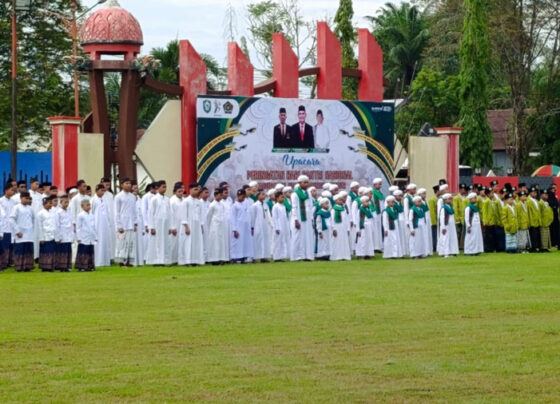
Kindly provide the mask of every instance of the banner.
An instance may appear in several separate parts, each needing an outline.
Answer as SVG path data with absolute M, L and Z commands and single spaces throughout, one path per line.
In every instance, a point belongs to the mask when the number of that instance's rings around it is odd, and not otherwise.
M 222 181 L 227 181 L 234 191 L 250 180 L 256 180 L 263 189 L 273 188 L 277 183 L 292 185 L 300 174 L 308 175 L 313 186 L 319 187 L 326 182 L 335 183 L 344 189 L 348 189 L 349 183 L 354 180 L 365 186 L 371 186 L 374 177 L 381 177 L 387 185 L 393 178 L 394 122 L 394 105 L 390 103 L 380 103 L 353 101 L 315 100 L 221 96 L 199 96 L 197 103 L 197 168 L 199 181 L 212 189 Z

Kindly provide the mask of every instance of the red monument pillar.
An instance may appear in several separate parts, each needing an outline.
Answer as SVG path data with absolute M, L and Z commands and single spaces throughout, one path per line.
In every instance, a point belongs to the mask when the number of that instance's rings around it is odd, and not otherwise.
M 282 34 L 272 34 L 273 44 L 273 78 L 276 79 L 276 86 L 274 92 L 274 97 L 289 98 L 298 98 L 299 94 L 298 86 L 299 74 L 298 58 L 291 48 L 288 42 Z
M 69 187 L 74 186 L 78 180 L 78 136 L 82 119 L 74 117 L 59 116 L 47 118 L 52 129 L 52 166 L 53 184 L 63 190 Z
M 254 68 L 247 57 L 235 42 L 228 42 L 228 88 L 231 92 L 232 95 L 247 96 L 254 96 Z
M 317 85 L 317 99 L 329 99 L 340 100 L 342 97 L 342 49 L 338 40 L 328 26 L 326 22 L 319 22 L 317 25 L 317 59 L 319 70 Z
M 371 33 L 366 29 L 358 29 L 358 39 L 359 55 L 358 62 L 361 73 L 361 77 L 358 88 L 358 96 L 359 100 L 366 101 L 383 102 L 383 53 L 379 45 Z
M 439 136 L 447 136 L 448 140 L 447 149 L 447 180 L 450 192 L 455 193 L 459 192 L 459 137 L 462 131 L 462 128 L 452 127 L 444 127 L 440 128 L 435 128 Z

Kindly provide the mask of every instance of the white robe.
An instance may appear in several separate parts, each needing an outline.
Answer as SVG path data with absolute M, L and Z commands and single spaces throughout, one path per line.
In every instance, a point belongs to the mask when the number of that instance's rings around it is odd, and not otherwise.
M 398 219 L 394 221 L 394 228 L 392 231 L 390 228 L 389 221 L 389 217 L 388 213 L 384 210 L 382 214 L 383 228 L 387 235 L 384 236 L 384 241 L 383 258 L 400 258 L 403 256 L 400 239 L 399 230 Z
M 43 194 L 35 191 L 30 190 L 29 192 L 32 199 L 31 206 L 34 212 L 36 221 L 38 218 L 38 214 L 43 208 Z M 34 227 L 35 231 L 34 250 L 34 259 L 37 259 L 39 256 L 39 241 L 38 226 L 36 222 Z
M 290 231 L 289 222 L 284 204 L 275 203 L 272 210 L 273 232 L 273 250 L 272 252 L 274 260 L 284 260 L 289 258 L 290 236 Z
M 141 202 L 141 207 L 142 217 L 144 225 L 144 236 L 143 240 L 144 256 L 144 263 L 147 258 L 148 242 L 150 238 L 150 232 L 148 228 L 150 203 L 151 199 L 153 198 L 155 194 L 151 192 L 148 192 L 142 197 Z
M 20 203 L 13 207 L 9 217 L 14 233 L 14 238 L 11 243 L 28 243 L 26 242 L 34 243 L 36 237 L 35 226 L 35 213 L 30 205 L 25 206 Z M 21 232 L 21 237 L 16 236 Z
M 349 240 L 349 215 L 346 211 L 346 209 L 340 212 L 341 220 L 338 224 L 335 219 L 335 209 L 331 210 L 331 225 L 333 231 L 331 241 L 331 246 L 330 261 L 351 260 L 351 254 Z M 336 236 L 333 234 L 336 230 Z
M 251 206 L 251 223 L 253 238 L 253 259 L 270 259 L 272 255 L 271 248 L 271 243 L 270 224 L 271 220 L 267 205 L 263 202 L 257 201 Z
M 56 214 L 56 225 L 57 231 L 55 240 L 60 243 L 73 243 L 75 240 L 75 234 L 72 220 L 72 216 L 68 208 L 66 210 L 62 209 L 57 210 Z
M 437 251 L 440 256 L 458 255 L 459 251 L 458 244 L 458 240 L 456 231 L 455 220 L 454 215 L 449 215 L 448 220 L 448 225 L 445 224 L 445 208 L 442 207 L 440 210 L 438 215 L 439 227 L 439 233 Z M 445 234 L 442 233 L 445 228 Z
M 484 252 L 484 245 L 481 225 L 480 216 L 478 212 L 473 212 L 472 222 L 470 219 L 471 209 L 468 205 L 465 210 L 465 227 L 466 225 L 465 233 L 464 250 L 464 254 L 469 255 L 479 254 Z M 470 234 L 468 231 L 470 228 Z
M 203 207 L 200 199 L 189 196 L 184 200 L 184 212 L 182 222 L 182 228 L 180 232 L 179 242 L 178 261 L 179 265 L 201 265 L 205 264 L 204 251 L 203 226 L 207 218 L 203 217 Z M 186 234 L 185 225 L 187 225 L 190 231 L 189 235 Z
M 205 228 L 206 224 L 206 219 L 208 214 L 210 202 L 208 200 L 204 200 L 200 200 L 202 208 L 201 219 L 201 220 L 203 227 L 203 241 L 204 259 L 206 262 L 207 258 L 208 235 L 208 233 Z
M 150 235 L 148 246 L 148 252 L 146 262 L 149 265 L 169 265 L 171 262 L 169 251 L 169 245 L 168 241 L 171 218 L 170 212 L 169 199 L 167 196 L 158 193 L 150 200 L 149 213 L 149 221 L 148 226 L 150 230 Z M 155 230 L 155 235 L 151 234 L 151 230 Z
M 97 233 L 97 243 L 95 249 L 95 266 L 100 267 L 111 266 L 111 260 L 114 254 L 111 249 L 112 247 L 112 238 L 115 231 L 111 220 L 110 219 L 110 210 L 106 200 L 95 195 L 92 199 L 91 206 L 91 212 L 93 216 Z
M 106 191 L 103 196 L 103 199 L 108 209 L 108 216 L 110 224 L 110 229 L 109 250 L 111 255 L 111 259 L 114 259 L 116 256 L 116 240 L 117 236 L 115 220 L 115 210 L 114 195 L 110 191 Z
M 432 256 L 433 254 L 433 247 L 432 230 L 431 213 L 428 205 L 428 209 L 425 213 L 426 224 L 424 230 L 426 239 L 425 244 L 425 250 L 426 248 L 425 256 Z M 425 200 L 424 203 L 426 203 L 427 204 Z
M 122 263 L 128 262 L 134 265 L 139 265 L 144 264 L 137 258 L 136 251 L 137 251 L 136 242 L 138 237 L 135 230 L 138 230 L 138 221 L 137 199 L 135 195 L 130 192 L 121 191 L 114 199 L 114 210 L 115 214 L 114 218 L 116 231 L 123 229 L 125 233 L 116 233 L 115 259 Z
M 404 209 L 403 212 L 399 212 L 398 220 L 399 234 L 399 238 L 401 245 L 401 251 L 403 256 L 405 256 L 409 255 L 408 238 L 407 220 L 404 214 Z
M 293 261 L 304 260 L 314 260 L 314 249 L 315 243 L 313 225 L 313 201 L 308 191 L 308 198 L 304 201 L 306 213 L 306 221 L 301 221 L 301 213 L 300 200 L 296 192 L 293 192 L 291 196 L 291 204 L 292 206 L 290 222 L 291 236 L 291 244 L 290 249 L 291 255 L 290 259 Z M 296 229 L 296 221 L 300 223 L 300 229 Z
M 384 247 L 383 226 L 383 211 L 385 207 L 385 200 L 380 200 L 378 210 L 374 215 L 374 226 L 373 230 L 374 234 L 374 246 L 376 251 L 383 251 Z M 372 201 L 373 204 L 373 198 Z
M 425 257 L 427 252 L 427 235 L 426 228 L 429 228 L 431 232 L 431 228 L 432 227 L 427 226 L 426 216 L 429 216 L 429 212 L 425 212 L 424 218 L 418 218 L 417 227 L 418 228 L 414 228 L 414 211 L 409 208 L 408 213 L 409 246 L 410 257 Z M 431 233 L 430 234 L 430 240 L 431 238 Z
M 330 257 L 331 251 L 332 227 L 332 221 L 331 217 L 324 219 L 326 229 L 323 229 L 323 218 L 318 214 L 315 218 L 315 228 L 317 235 L 316 257 L 322 258 L 326 257 Z
M 251 233 L 251 217 L 248 204 L 244 202 L 235 202 L 232 206 L 230 212 L 230 255 L 232 260 L 249 259 L 253 259 L 253 245 Z M 234 232 L 238 232 L 238 238 L 234 238 Z
M 358 207 L 357 226 L 357 230 L 356 235 L 357 239 L 356 246 L 356 257 L 374 257 L 375 253 L 374 242 L 373 238 L 374 218 L 372 213 L 372 218 L 364 217 L 363 220 L 363 224 L 364 228 L 360 230 L 360 211 Z
M 182 224 L 184 212 L 184 208 L 183 204 L 185 203 L 184 198 L 179 199 L 176 195 L 170 196 L 170 205 L 171 217 L 170 230 L 176 230 L 176 235 L 170 234 L 169 237 L 169 241 L 170 259 L 172 264 L 178 263 L 178 249 L 180 233 L 184 228 Z
M 205 232 L 211 242 L 207 246 L 207 262 L 224 262 L 229 261 L 229 243 L 227 207 L 223 202 L 213 201 L 209 207 L 206 219 Z
M 137 196 L 136 199 L 137 225 L 137 230 L 135 233 L 136 238 L 135 249 L 135 265 L 143 265 L 145 261 L 144 257 L 145 253 L 144 241 L 146 237 L 145 225 L 142 214 L 142 199 Z

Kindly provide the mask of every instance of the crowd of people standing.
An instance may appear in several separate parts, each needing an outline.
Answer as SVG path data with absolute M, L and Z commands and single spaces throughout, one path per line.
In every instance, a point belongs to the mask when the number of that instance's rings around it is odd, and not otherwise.
M 223 181 L 213 192 L 195 182 L 186 186 L 181 182 L 174 183 L 171 197 L 167 196 L 167 182 L 159 181 L 149 184 L 141 197 L 136 182 L 126 178 L 121 179 L 119 194 L 113 195 L 109 178 L 103 178 L 93 189 L 80 179 L 74 188 L 60 190 L 48 183 L 41 184 L 32 178 L 28 190 L 25 182 L 8 181 L 0 201 L 0 271 L 12 266 L 19 272 L 34 270 L 36 263 L 42 271 L 70 271 L 72 267 L 82 272 L 118 263 L 122 266 L 140 266 L 197 265 L 253 262 L 370 259 L 377 255 L 387 258 L 423 258 L 435 254 L 444 257 L 457 256 L 462 249 L 465 255 L 477 255 L 486 252 L 546 252 L 560 243 L 556 189 L 554 185 L 545 190 L 520 184 L 518 188 L 508 184 L 501 188 L 495 180 L 490 187 L 461 184 L 458 193 L 453 196 L 444 180 L 433 187 L 434 195 L 428 198 L 426 189 L 409 183 L 403 190 L 393 185 L 383 194 L 383 180 L 377 177 L 369 187 L 353 181 L 347 193 L 335 184 L 326 183 L 319 189 L 310 185 L 309 177 L 301 175 L 293 187 L 280 184 L 266 191 L 254 180 L 230 195 L 230 186 Z

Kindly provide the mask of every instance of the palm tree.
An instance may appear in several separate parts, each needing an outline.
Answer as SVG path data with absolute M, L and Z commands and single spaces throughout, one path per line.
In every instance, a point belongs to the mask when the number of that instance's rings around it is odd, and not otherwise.
M 373 33 L 384 53 L 384 62 L 385 76 L 390 79 L 394 98 L 402 98 L 406 93 L 412 81 L 421 68 L 422 53 L 428 42 L 429 36 L 428 25 L 425 17 L 416 6 L 412 6 L 408 3 L 402 3 L 398 6 L 387 2 L 380 10 L 377 16 L 366 16 L 372 25 Z

